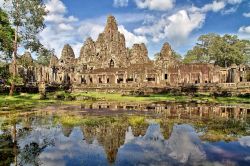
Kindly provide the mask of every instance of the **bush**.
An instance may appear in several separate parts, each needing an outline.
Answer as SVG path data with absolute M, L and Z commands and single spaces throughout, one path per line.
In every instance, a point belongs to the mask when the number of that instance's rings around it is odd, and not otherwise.
M 59 100 L 64 100 L 65 98 L 65 92 L 56 92 L 55 96 L 54 94 L 54 99 Z
M 72 101 L 76 100 L 76 97 L 69 95 L 68 94 L 65 98 L 66 101 Z
M 227 91 L 223 91 L 220 93 L 214 92 L 213 96 L 214 94 L 214 97 L 232 97 L 233 96 L 232 93 L 231 93 Z
M 130 94 L 131 96 L 140 97 L 149 97 L 149 95 L 145 95 L 144 91 L 138 90 L 134 91 L 131 91 Z
M 181 91 L 183 92 L 192 93 L 196 93 L 197 91 L 197 87 L 193 85 L 189 86 L 182 87 Z
M 238 97 L 245 98 L 250 98 L 250 93 L 247 93 L 243 94 L 239 94 Z

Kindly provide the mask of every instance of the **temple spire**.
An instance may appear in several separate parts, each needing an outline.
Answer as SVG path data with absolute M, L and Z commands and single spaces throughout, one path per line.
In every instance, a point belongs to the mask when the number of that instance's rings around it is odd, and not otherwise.
M 110 33 L 116 31 L 118 31 L 118 28 L 116 20 L 114 16 L 108 16 L 106 25 L 104 33 L 105 32 L 106 33 Z

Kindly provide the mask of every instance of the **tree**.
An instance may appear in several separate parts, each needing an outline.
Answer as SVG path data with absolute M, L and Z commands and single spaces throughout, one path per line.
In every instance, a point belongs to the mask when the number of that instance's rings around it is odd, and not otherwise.
M 9 69 L 9 65 L 7 63 L 1 62 L 0 63 L 0 82 L 1 80 L 1 79 L 6 80 L 10 77 Z
M 23 47 L 32 51 L 33 52 L 38 52 L 42 45 L 38 39 L 37 34 L 44 29 L 45 25 L 44 24 L 44 17 L 47 13 L 45 9 L 45 6 L 42 0 L 34 0 L 30 1 L 24 0 L 5 0 L 5 2 L 11 5 L 9 12 L 9 15 L 12 21 L 11 23 L 14 28 L 15 32 L 15 35 L 13 43 L 13 50 L 12 63 L 13 68 L 12 70 L 14 79 L 17 75 L 17 64 L 16 60 L 17 56 L 17 52 L 19 44 L 23 46 Z M 15 87 L 15 81 L 13 81 L 11 85 L 10 91 L 10 95 L 13 95 Z M 20 40 L 19 42 L 18 38 L 19 36 Z
M 213 63 L 220 66 L 225 67 L 227 67 L 233 64 L 238 64 L 236 65 L 248 63 L 247 62 L 247 53 L 246 55 L 245 49 L 247 46 L 247 41 L 238 39 L 239 38 L 235 35 L 227 35 L 222 36 L 214 34 L 206 34 L 208 35 L 203 35 L 199 37 L 198 42 L 193 48 L 192 50 L 188 51 L 185 57 L 184 62 L 189 63 L 193 62 L 204 63 Z
M 44 48 L 40 50 L 38 54 L 37 63 L 44 65 L 44 66 L 48 66 L 50 62 L 51 56 L 54 55 L 54 50 L 49 50 L 45 48 Z
M 193 63 L 197 61 L 198 59 L 198 57 L 196 51 L 198 49 L 194 48 L 192 49 L 194 50 L 189 50 L 183 60 L 183 63 Z
M 250 40 L 244 40 L 242 41 L 246 43 L 246 47 L 244 51 L 246 59 L 246 65 L 250 66 Z
M 248 72 L 246 78 L 249 83 L 250 80 L 250 72 Z
M 178 53 L 175 51 L 173 51 L 173 55 L 172 53 L 173 57 L 176 57 L 174 58 L 180 61 L 182 61 L 182 56 Z
M 8 60 L 10 58 L 13 51 L 13 47 L 14 31 L 11 26 L 10 23 L 7 13 L 5 12 L 0 8 L 0 48 L 1 56 L 0 60 Z

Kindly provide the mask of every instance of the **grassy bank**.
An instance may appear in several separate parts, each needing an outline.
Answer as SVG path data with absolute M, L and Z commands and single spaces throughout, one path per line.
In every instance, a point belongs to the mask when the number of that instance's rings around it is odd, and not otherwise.
M 40 98 L 39 94 L 22 94 L 18 95 L 11 96 L 5 95 L 0 95 L 0 104 L 1 110 L 6 110 L 4 109 L 11 110 L 21 110 L 23 109 L 28 110 L 36 107 L 40 107 L 55 103 L 56 103 L 56 100 L 51 99 L 47 100 L 40 100 Z
M 80 104 L 84 102 L 106 101 L 121 102 L 136 102 L 147 103 L 164 101 L 169 102 L 188 102 L 207 103 L 211 103 L 234 104 L 250 104 L 250 98 L 236 97 L 218 97 L 216 98 L 203 94 L 196 95 L 195 97 L 189 96 L 176 96 L 169 94 L 153 94 L 145 97 L 127 96 L 123 96 L 117 93 L 113 94 L 105 93 L 92 92 L 84 93 L 73 93 L 71 94 L 63 92 L 58 92 L 54 93 L 48 93 L 46 100 L 40 100 L 39 94 L 21 94 L 12 96 L 4 95 L 0 95 L 0 104 L 1 110 L 20 110 L 25 109 L 25 110 L 39 107 L 43 107 L 52 104 Z
M 192 102 L 211 103 L 239 104 L 238 103 L 250 104 L 250 98 L 238 97 L 215 97 L 217 98 L 207 95 L 209 94 L 198 94 L 194 96 L 178 96 L 170 94 L 153 94 L 146 97 L 127 96 L 123 96 L 120 94 L 114 93 L 116 94 L 112 94 L 93 92 L 90 92 L 86 93 L 76 93 L 72 95 L 76 96 L 80 96 L 82 95 L 90 97 L 95 98 L 98 100 L 114 101 L 123 102 L 156 102 L 160 101 L 179 102 Z

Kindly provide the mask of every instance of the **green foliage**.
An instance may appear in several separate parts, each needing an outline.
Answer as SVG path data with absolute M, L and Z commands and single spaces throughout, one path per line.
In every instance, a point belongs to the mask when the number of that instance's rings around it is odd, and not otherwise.
M 250 81 L 250 71 L 248 72 L 246 77 L 247 81 Z
M 11 55 L 13 51 L 13 45 L 14 35 L 14 31 L 11 26 L 10 23 L 7 13 L 5 12 L 0 8 L 0 52 L 2 52 L 2 54 L 0 58 L 4 60 L 10 58 Z
M 173 50 L 173 55 L 177 60 L 181 61 L 182 60 L 182 56 L 178 53 L 174 51 Z
M 239 38 L 235 35 L 231 35 L 225 34 L 227 35 L 222 36 L 215 34 L 209 34 L 205 35 L 201 35 L 198 40 L 198 43 L 193 48 L 193 49 L 188 51 L 183 62 L 188 63 L 196 62 L 201 63 L 211 63 L 211 62 L 215 63 L 215 64 L 223 67 L 227 67 L 233 64 L 246 64 L 248 61 L 248 57 L 246 53 L 246 48 L 249 41 L 237 39 Z
M 5 2 L 11 5 L 9 13 L 11 20 L 13 20 L 12 24 L 17 32 L 20 39 L 21 45 L 23 45 L 26 49 L 30 49 L 33 52 L 37 52 L 41 49 L 42 45 L 39 40 L 37 36 L 37 34 L 43 30 L 45 26 L 44 22 L 44 18 L 47 14 L 43 1 L 39 0 L 34 0 L 30 1 L 24 0 L 5 0 Z
M 7 63 L 1 63 L 0 61 L 0 79 L 8 79 L 10 77 L 9 66 Z
M 185 63 L 191 63 L 202 62 L 205 60 L 202 60 L 200 55 L 202 54 L 202 49 L 197 46 L 196 46 L 192 49 L 194 50 L 189 50 L 186 55 L 183 61 Z
M 26 52 L 24 56 L 21 57 L 19 61 L 23 67 L 24 66 L 26 68 L 27 68 L 33 64 L 33 59 L 31 57 L 30 53 Z
M 219 140 L 231 141 L 236 140 L 238 135 L 249 135 L 249 131 L 248 130 L 249 126 L 250 125 L 245 122 L 239 120 L 231 119 L 221 119 L 217 118 L 219 119 L 210 119 L 209 121 L 201 123 L 198 126 L 205 129 L 205 131 L 204 135 L 201 136 L 201 139 L 211 141 L 221 141 Z
M 19 76 L 14 76 L 16 77 L 12 76 L 8 79 L 8 84 L 12 84 L 13 82 L 17 85 L 22 85 L 23 83 L 23 78 Z
M 54 53 L 54 50 L 49 50 L 43 47 L 44 48 L 40 49 L 39 54 L 38 52 L 37 62 L 40 64 L 47 66 L 49 65 L 51 57 Z
M 61 116 L 56 118 L 55 121 L 56 123 L 60 123 L 66 126 L 77 126 L 82 125 L 94 127 L 92 126 L 100 126 L 109 124 L 113 124 L 118 121 L 116 120 L 118 119 L 111 117 L 82 117 L 73 115 L 69 116 L 67 115 L 65 116 L 61 115 Z
M 145 119 L 145 117 L 137 116 L 132 116 L 131 118 L 130 116 L 128 120 L 130 125 L 133 126 L 140 126 L 146 124 Z

